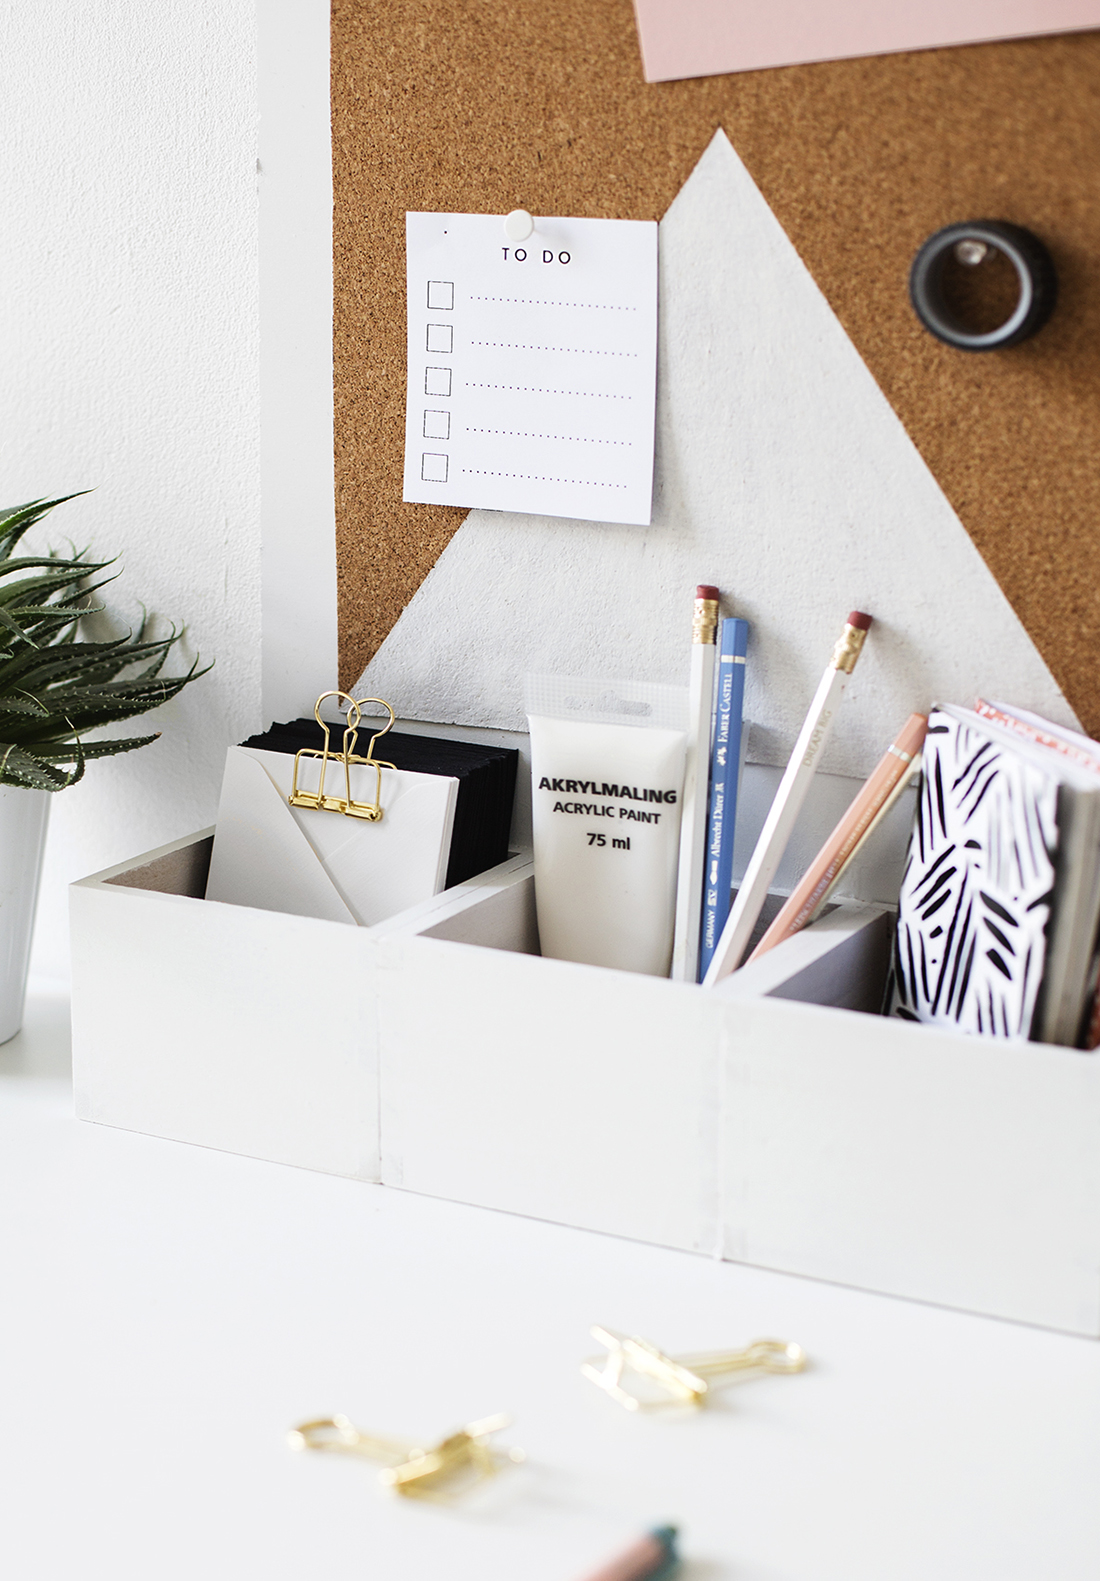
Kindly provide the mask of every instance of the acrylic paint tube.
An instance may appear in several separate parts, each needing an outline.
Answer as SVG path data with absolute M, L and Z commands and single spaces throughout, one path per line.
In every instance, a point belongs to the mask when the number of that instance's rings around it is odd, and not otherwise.
M 535 675 L 526 678 L 525 699 L 530 726 L 536 903 L 542 955 L 665 977 L 671 966 L 682 794 L 688 726 L 686 689 L 642 682 L 585 680 Z

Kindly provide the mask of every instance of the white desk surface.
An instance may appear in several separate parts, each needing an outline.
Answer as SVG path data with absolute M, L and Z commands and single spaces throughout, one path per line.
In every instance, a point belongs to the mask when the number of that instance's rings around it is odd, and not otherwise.
M 1100 1559 L 1100 1345 L 75 1122 L 71 1116 L 65 1000 L 32 997 L 24 1033 L 0 1050 L 0 1573 L 19 1581 L 301 1581 L 431 1581 L 575 1581 L 645 1526 L 671 1519 L 681 1524 L 688 1581 L 1096 1581 Z M 342 1410 L 363 1427 L 419 1439 L 503 1409 L 516 1420 L 505 1440 L 528 1450 L 528 1465 L 500 1476 L 486 1497 L 451 1510 L 386 1497 L 368 1464 L 288 1451 L 284 1434 L 297 1421 Z M 807 1374 L 743 1382 L 694 1419 L 629 1417 L 577 1374 L 595 1321 L 644 1335 L 673 1352 L 735 1345 L 765 1334 L 800 1340 L 815 1361 Z

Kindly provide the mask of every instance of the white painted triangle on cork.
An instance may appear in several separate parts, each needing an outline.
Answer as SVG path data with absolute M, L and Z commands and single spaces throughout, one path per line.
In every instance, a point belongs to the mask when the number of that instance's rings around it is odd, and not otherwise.
M 360 679 L 355 694 L 386 697 L 402 718 L 523 730 L 522 682 L 525 671 L 686 683 L 694 586 L 712 582 L 752 627 L 745 710 L 752 723 L 750 760 L 784 763 L 849 609 L 862 608 L 876 618 L 822 767 L 841 774 L 866 775 L 911 712 L 943 700 L 971 706 L 976 693 L 1015 703 L 1066 725 L 1077 723 L 1060 689 L 932 475 L 730 143 L 719 130 L 660 225 L 660 336 L 654 512 L 648 529 L 477 510 L 470 513 Z

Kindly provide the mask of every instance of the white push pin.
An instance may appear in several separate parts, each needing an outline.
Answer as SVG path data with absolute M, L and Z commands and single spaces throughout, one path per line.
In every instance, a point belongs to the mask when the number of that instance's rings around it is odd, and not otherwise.
M 516 209 L 506 216 L 504 222 L 504 231 L 509 240 L 515 243 L 525 242 L 533 233 L 535 229 L 534 219 L 529 212 L 523 209 Z

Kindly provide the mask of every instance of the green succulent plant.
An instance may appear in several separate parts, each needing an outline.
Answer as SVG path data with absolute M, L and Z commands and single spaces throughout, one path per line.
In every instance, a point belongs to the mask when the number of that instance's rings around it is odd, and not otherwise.
M 211 667 L 198 668 L 198 659 L 185 674 L 166 676 L 161 674 L 169 653 L 184 633 L 173 626 L 168 637 L 152 637 L 148 616 L 138 631 L 119 638 L 98 641 L 78 636 L 80 621 L 103 610 L 90 599 L 115 576 L 90 581 L 115 563 L 91 561 L 88 550 L 74 551 L 68 559 L 55 551 L 30 556 L 14 554 L 24 534 L 56 506 L 79 496 L 71 495 L 0 510 L 0 783 L 57 792 L 81 780 L 87 761 L 137 749 L 157 739 L 158 734 L 86 741 L 85 733 L 144 713 L 172 698 Z

